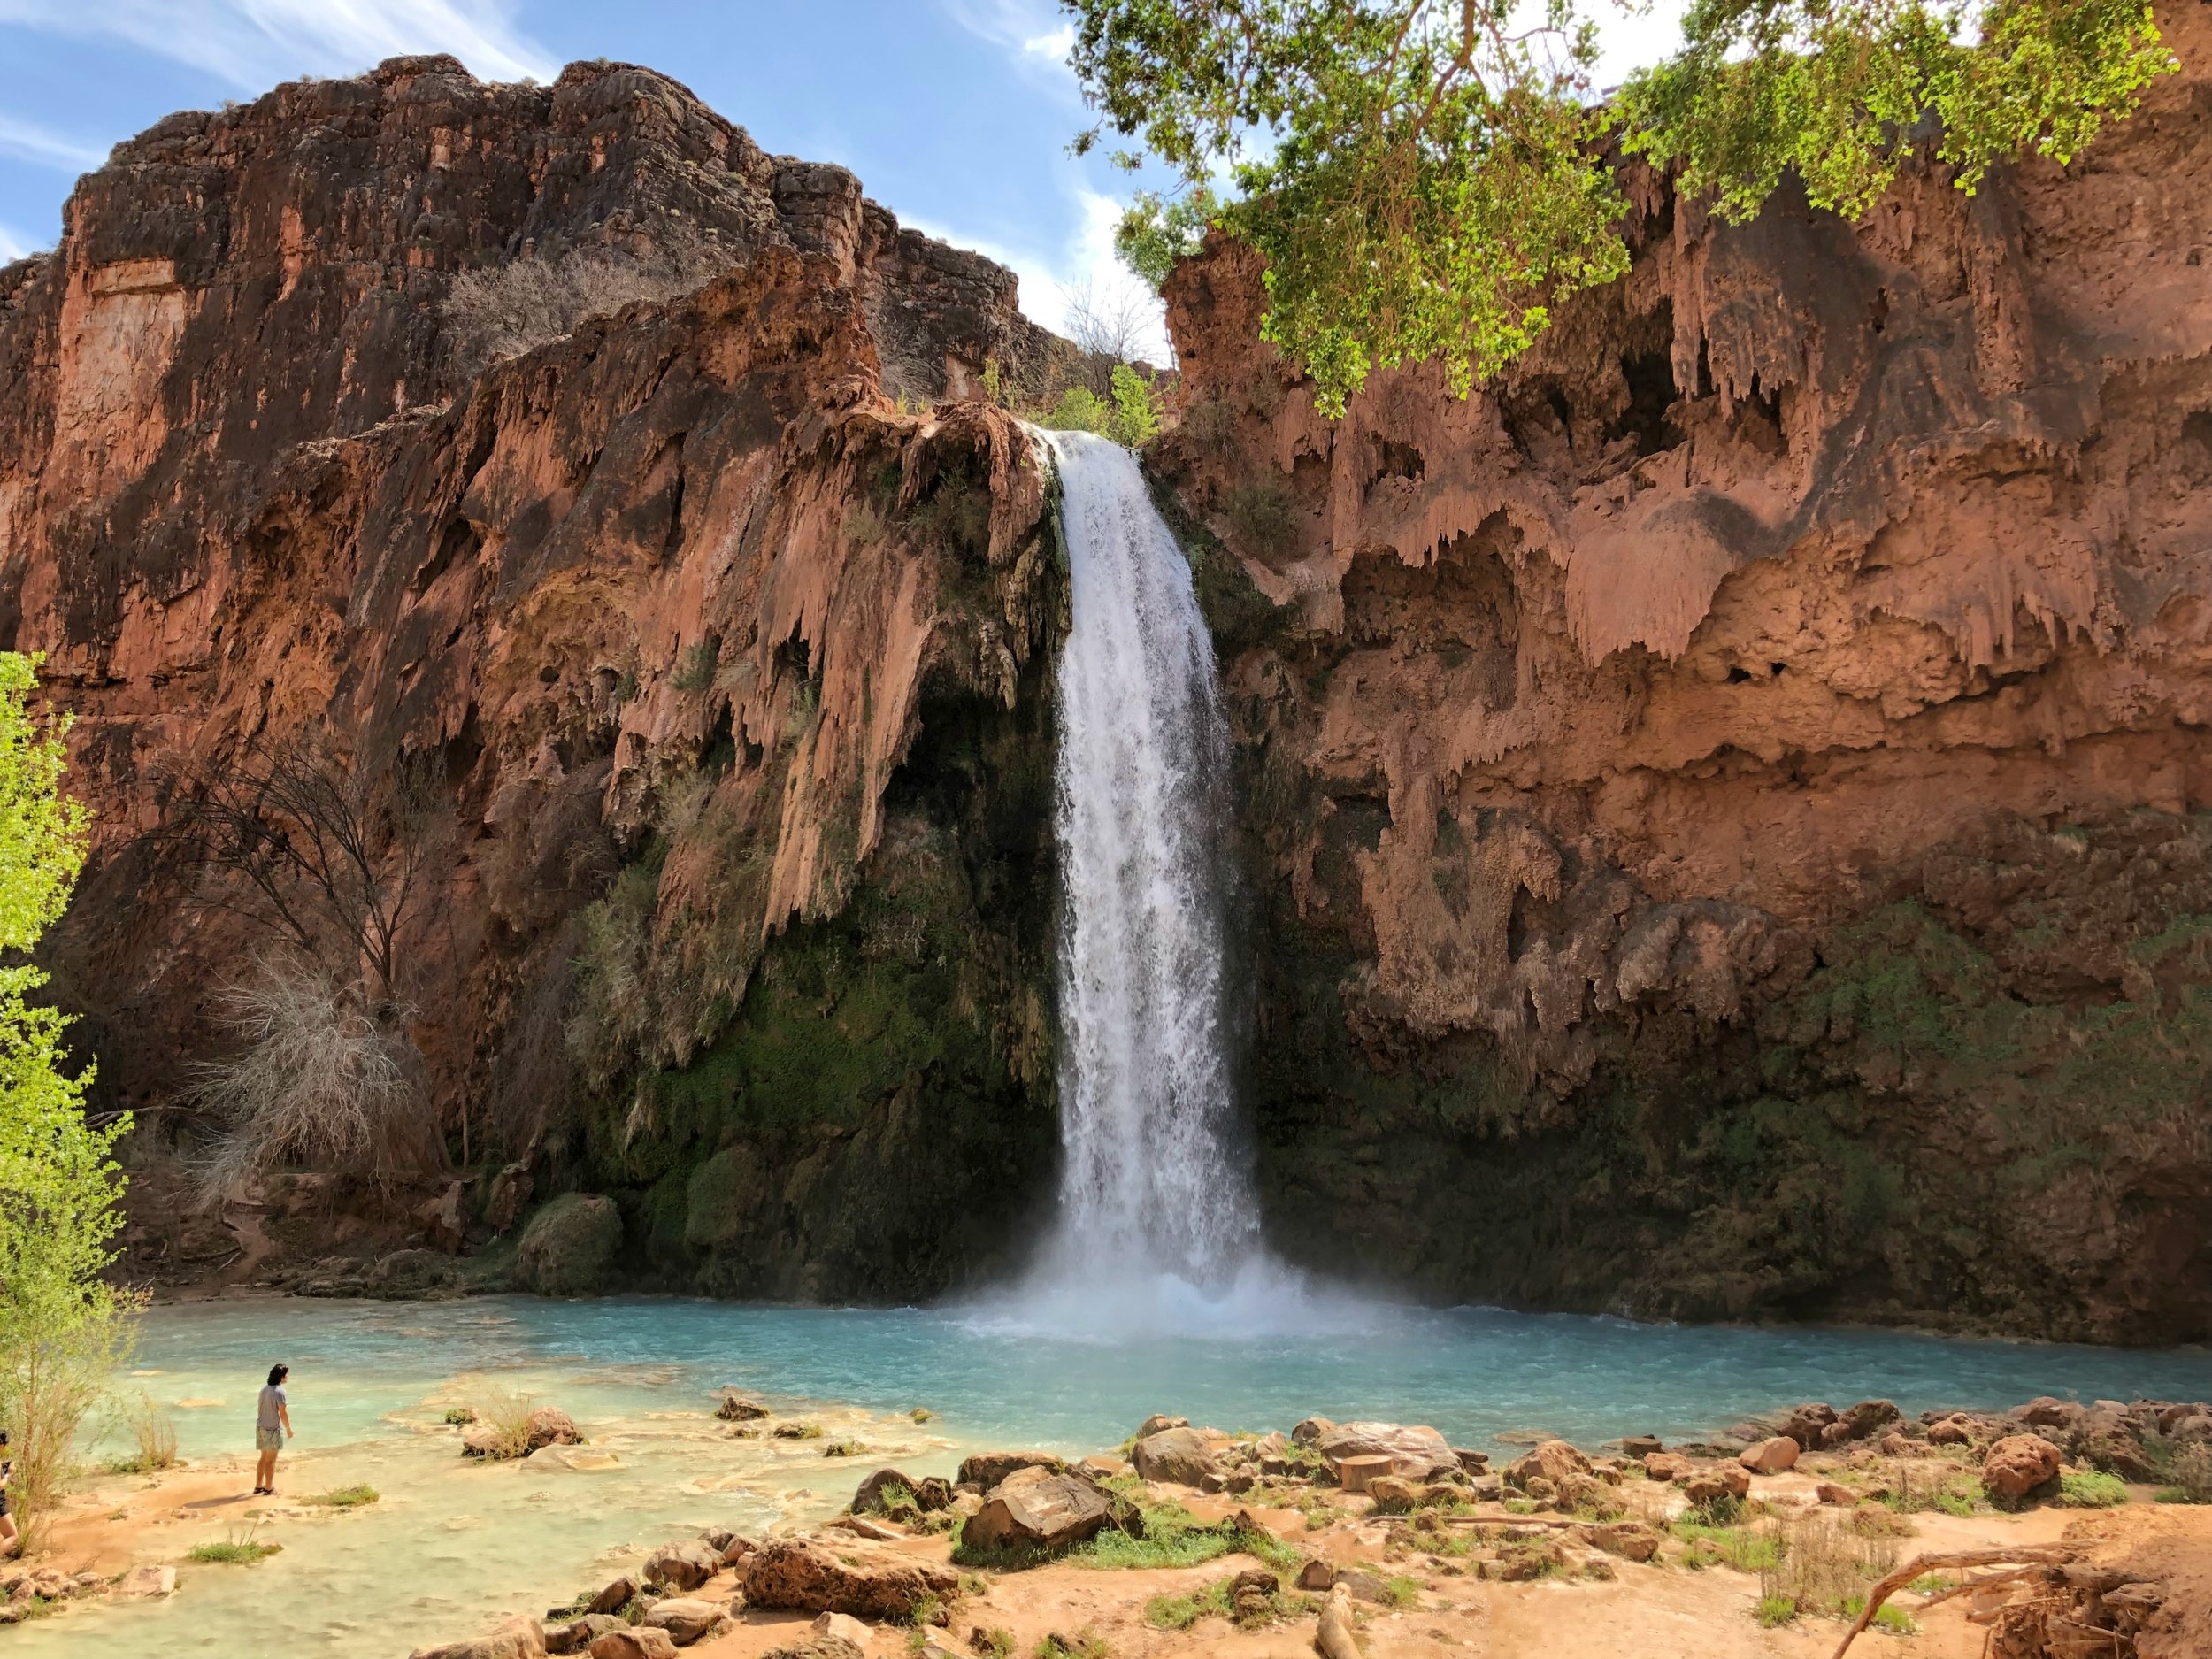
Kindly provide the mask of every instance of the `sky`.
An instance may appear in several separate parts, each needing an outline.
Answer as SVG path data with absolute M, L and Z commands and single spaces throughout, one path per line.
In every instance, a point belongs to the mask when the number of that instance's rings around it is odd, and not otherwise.
M 1064 59 L 1070 35 L 1056 0 L 0 0 L 0 264 L 56 242 L 63 204 L 79 173 L 101 165 L 110 147 L 173 111 L 249 100 L 285 79 L 356 73 L 396 53 L 449 51 L 485 80 L 553 79 L 565 62 L 601 57 L 645 65 L 673 76 L 772 151 L 845 165 L 906 225 L 998 258 L 1019 273 L 1024 308 L 1046 326 L 1062 326 L 1069 295 L 1085 293 L 1110 307 L 1149 299 L 1111 255 L 1112 227 L 1138 179 L 1067 150 L 1087 116 Z M 1671 36 L 1677 0 L 1661 0 L 1658 16 L 1632 21 L 1626 39 L 1632 56 Z

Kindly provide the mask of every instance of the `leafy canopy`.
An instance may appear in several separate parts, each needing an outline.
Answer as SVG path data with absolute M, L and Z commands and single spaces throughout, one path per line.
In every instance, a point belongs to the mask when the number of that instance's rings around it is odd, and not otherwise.
M 1592 78 L 1603 34 L 1597 15 L 1638 9 L 1628 0 L 1065 0 L 1075 23 L 1071 62 L 1100 119 L 1076 144 L 1087 151 L 1110 133 L 1136 141 L 1184 180 L 1176 195 L 1141 194 L 1120 228 L 1123 256 L 1156 283 L 1217 224 L 1264 255 L 1269 303 L 1262 334 L 1305 365 L 1332 415 L 1377 366 L 1440 357 L 1458 395 L 1521 353 L 1548 325 L 1556 298 L 1624 273 L 1624 204 L 1612 158 L 1624 150 L 1678 170 L 1682 188 L 1733 220 L 1750 216 L 1792 169 L 1816 205 L 1863 212 L 1924 138 L 1970 193 L 1999 160 L 2029 152 L 2066 162 L 2173 65 L 2145 0 L 1696 0 L 1685 18 L 1683 49 L 1599 103 Z

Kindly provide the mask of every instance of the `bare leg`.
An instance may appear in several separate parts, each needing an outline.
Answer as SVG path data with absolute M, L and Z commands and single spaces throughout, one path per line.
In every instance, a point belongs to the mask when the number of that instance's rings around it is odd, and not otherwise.
M 256 1491 L 259 1492 L 271 1488 L 277 1454 L 268 1451 L 259 1453 L 255 1482 Z
M 12 1516 L 0 1516 L 0 1560 L 16 1553 L 19 1536 L 17 1525 Z

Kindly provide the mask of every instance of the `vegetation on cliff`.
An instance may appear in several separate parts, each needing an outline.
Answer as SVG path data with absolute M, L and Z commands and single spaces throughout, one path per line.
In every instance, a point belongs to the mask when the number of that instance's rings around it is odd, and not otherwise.
M 1324 409 L 1339 415 L 1373 367 L 1440 359 L 1458 396 L 1527 349 L 1563 295 L 1617 280 L 1629 266 L 1616 147 L 1679 170 L 1685 195 L 1709 197 L 1723 218 L 1749 219 L 1792 169 L 1815 204 L 1856 215 L 1884 190 L 1933 119 L 1933 151 L 1970 193 L 1995 162 L 2024 152 L 2068 160 L 2111 119 L 2131 111 L 2144 85 L 2172 67 L 2147 0 L 2017 0 L 1932 5 L 1922 0 L 1709 0 L 1686 12 L 1683 50 L 1634 77 L 1610 104 L 1594 102 L 1604 4 L 1552 0 L 1535 22 L 1509 0 L 1305 0 L 1261 6 L 1196 0 L 1065 0 L 1077 22 L 1071 61 L 1102 119 L 1078 143 L 1088 149 L 1108 130 L 1139 141 L 1197 193 L 1179 203 L 1145 195 L 1122 226 L 1122 247 L 1156 281 L 1210 221 L 1253 244 L 1267 259 L 1265 334 L 1314 377 Z M 1232 200 L 1210 197 L 1225 172 L 1235 180 Z

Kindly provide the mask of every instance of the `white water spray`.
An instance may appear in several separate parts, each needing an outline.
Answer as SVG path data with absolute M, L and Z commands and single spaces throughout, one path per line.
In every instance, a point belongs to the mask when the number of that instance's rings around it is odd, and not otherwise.
M 1064 1161 L 1056 1235 L 1011 1311 L 1017 1319 L 1077 1333 L 1182 1331 L 1229 1334 L 1342 1323 L 1317 1308 L 1301 1279 L 1263 1249 L 1250 1160 L 1237 1125 L 1225 1025 L 1224 914 L 1229 742 L 1217 694 L 1215 659 L 1184 555 L 1152 504 L 1133 456 L 1106 439 L 1085 434 L 1040 434 L 1057 461 L 1072 591 L 1072 626 L 1058 663 L 1057 833 L 1064 887 L 1059 954 L 1060 1094 Z

